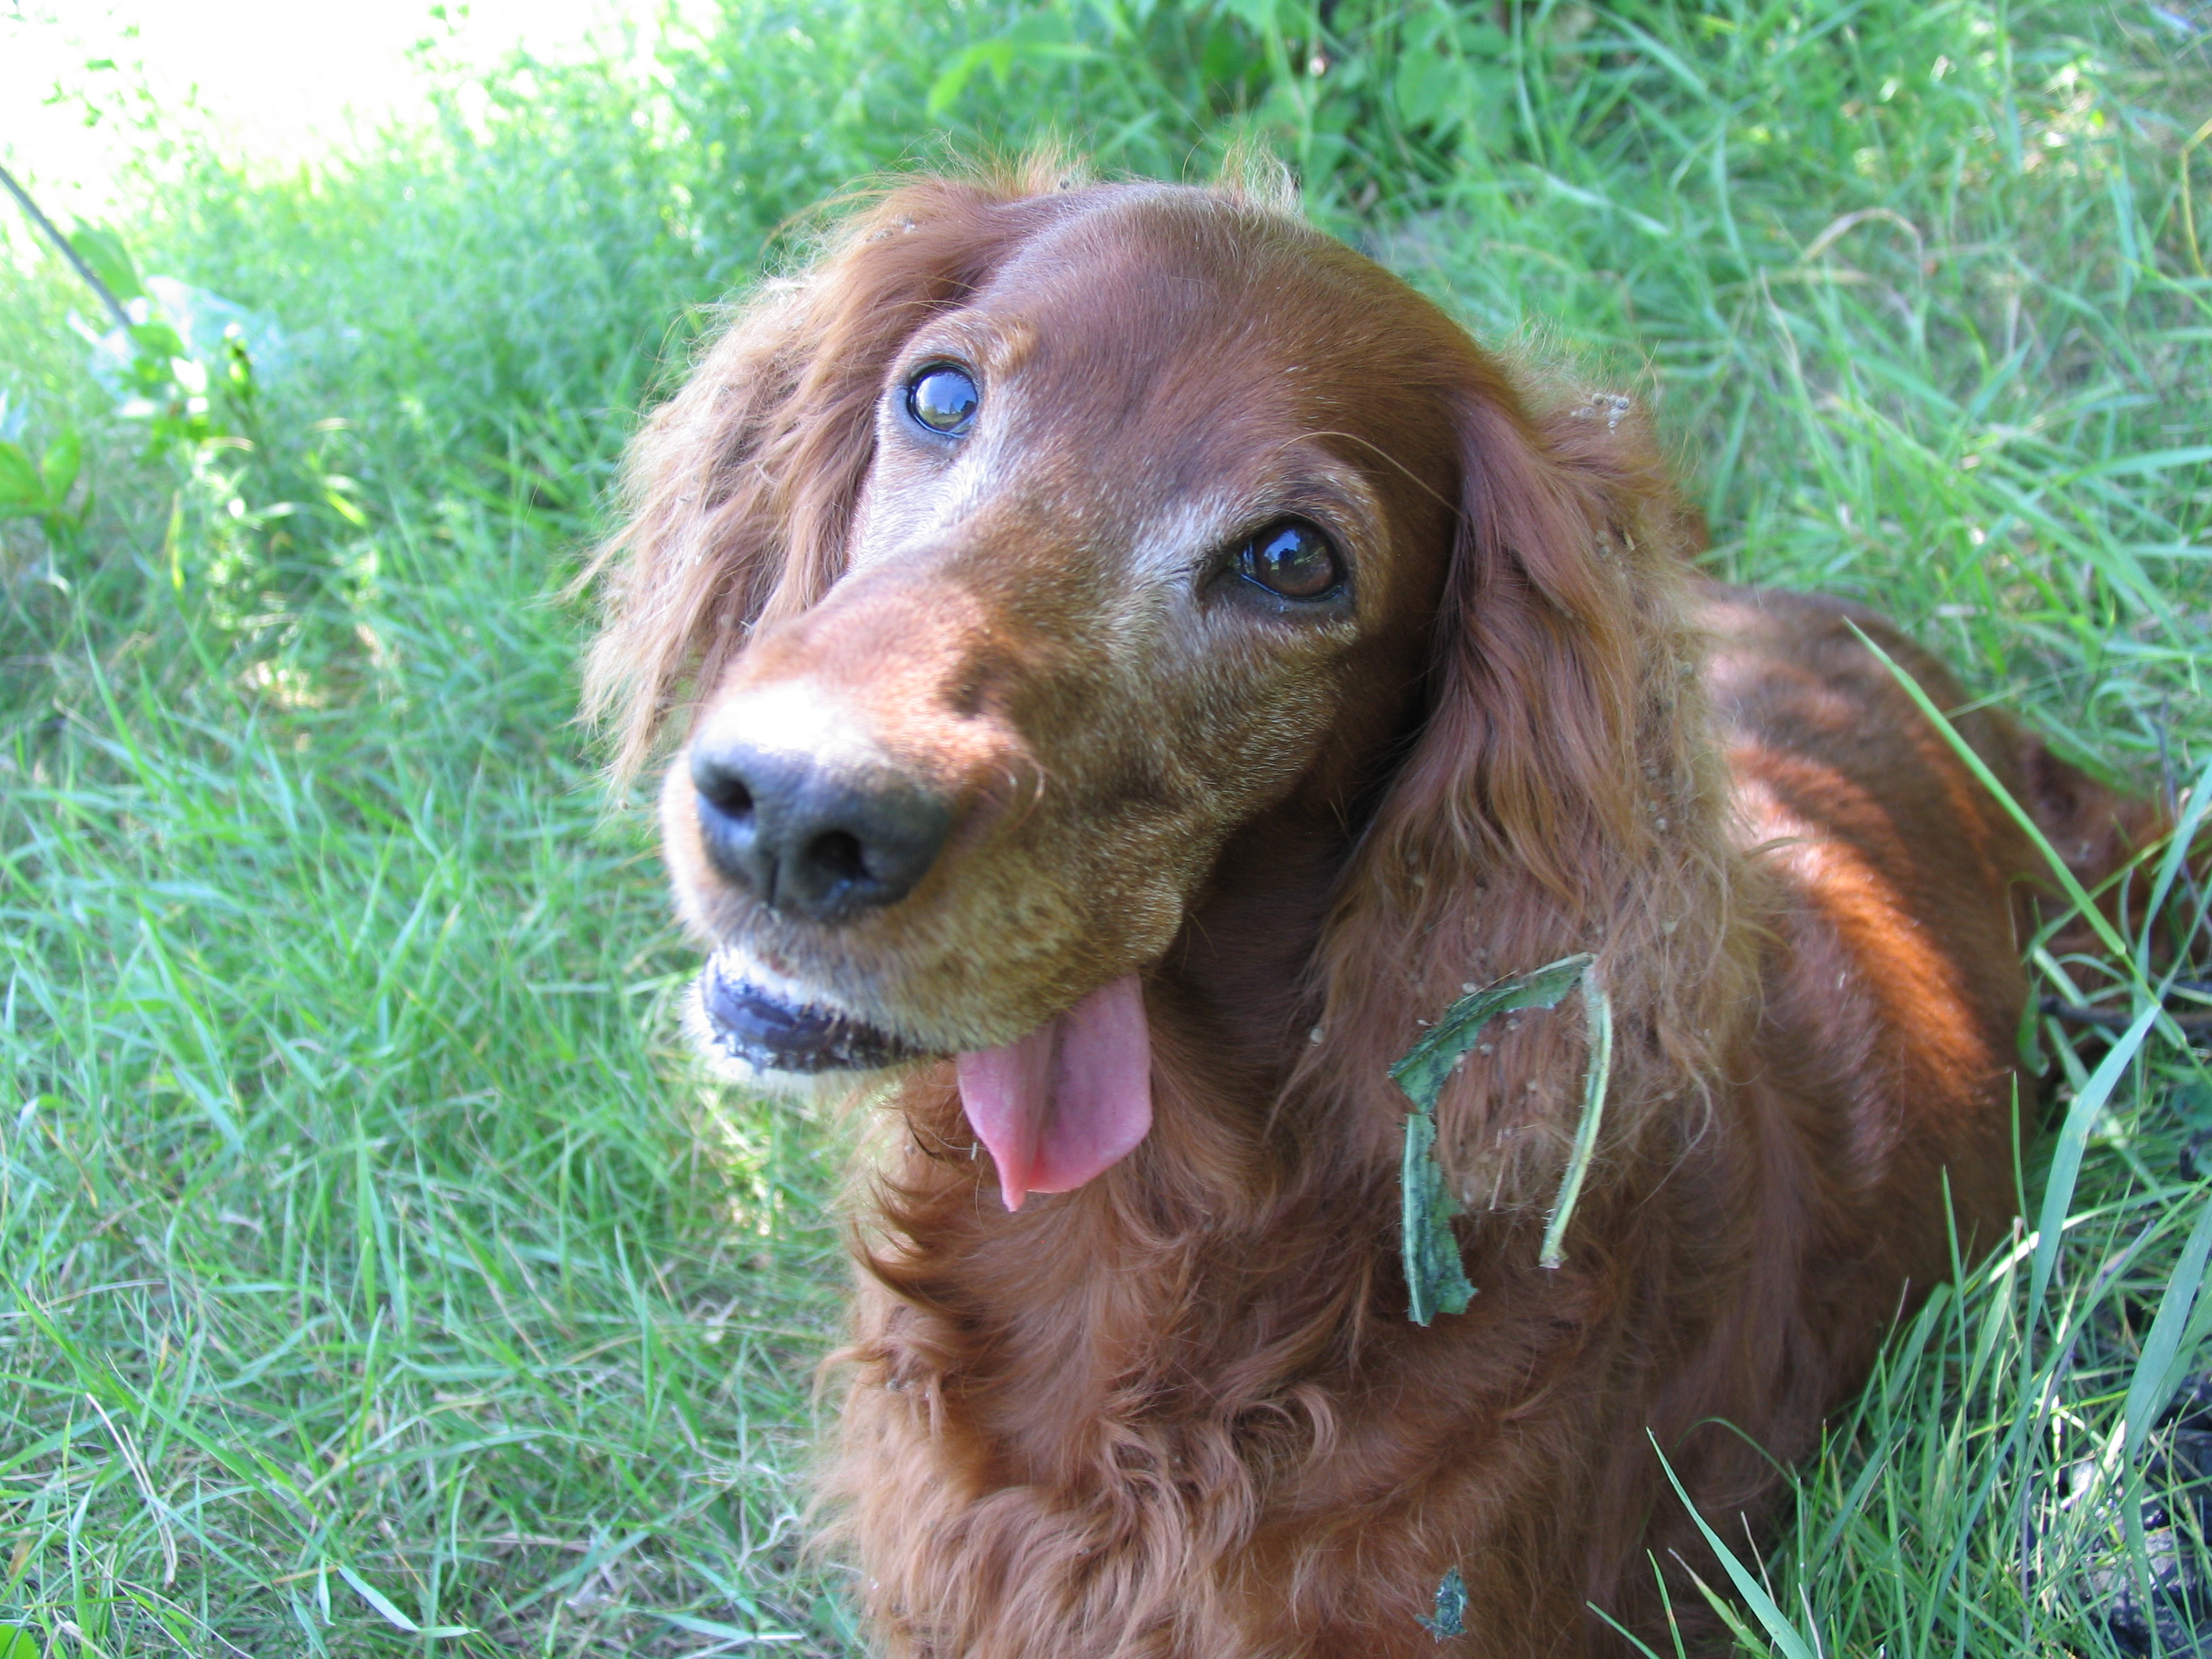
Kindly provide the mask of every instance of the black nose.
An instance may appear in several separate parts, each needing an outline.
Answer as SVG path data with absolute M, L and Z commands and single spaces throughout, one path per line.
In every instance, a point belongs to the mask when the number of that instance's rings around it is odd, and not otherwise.
M 729 744 L 695 747 L 690 763 L 705 848 L 714 868 L 781 913 L 818 922 L 836 922 L 904 897 L 935 862 L 952 823 L 951 805 L 934 792 L 880 773 L 861 773 L 819 762 L 806 754 Z

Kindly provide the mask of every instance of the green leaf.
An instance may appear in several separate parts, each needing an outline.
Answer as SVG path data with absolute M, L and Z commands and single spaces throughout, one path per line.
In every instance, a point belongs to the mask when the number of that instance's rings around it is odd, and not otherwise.
M 1493 59 L 1504 58 L 1510 50 L 1510 38 L 1494 23 L 1486 21 L 1463 26 L 1459 35 L 1460 51 L 1468 58 Z
M 1460 1210 L 1434 1153 L 1436 1127 L 1431 1111 L 1443 1083 L 1493 1017 L 1518 1009 L 1554 1007 L 1577 983 L 1583 986 L 1591 1024 L 1590 1062 L 1586 1075 L 1583 1121 L 1544 1242 L 1545 1266 L 1559 1266 L 1559 1248 L 1595 1146 L 1610 1062 L 1610 1006 L 1594 981 L 1592 956 L 1582 952 L 1521 975 L 1511 976 L 1460 998 L 1389 1073 L 1417 1109 L 1407 1118 L 1401 1173 L 1401 1256 L 1409 1293 L 1409 1318 L 1425 1327 L 1437 1312 L 1464 1313 L 1476 1289 L 1466 1277 L 1451 1220 Z
M 158 318 L 132 326 L 129 332 L 139 357 L 165 365 L 169 361 L 183 357 L 185 350 L 182 338 L 170 324 Z
M 133 263 L 120 237 L 107 228 L 79 223 L 70 239 L 73 249 L 118 301 L 125 301 L 142 295 L 144 292 Z
M 2124 961 L 2130 955 L 2125 940 L 2097 906 L 2033 818 L 1997 779 L 1984 759 L 1959 732 L 1923 688 L 1875 641 L 1847 618 L 1845 624 L 1935 726 L 1961 762 L 1990 793 L 2044 856 L 2057 884 L 2115 958 Z
M 1596 981 L 1594 964 L 1583 969 L 1581 983 L 1589 1026 L 1589 1052 L 1584 1080 L 1584 1097 L 1577 1135 L 1540 1250 L 1540 1266 L 1555 1269 L 1563 1264 L 1565 1235 L 1595 1149 L 1609 1078 L 1613 1029 L 1609 999 Z
M 2191 446 L 2125 456 L 2084 468 L 2062 482 L 2074 482 L 2099 477 L 2154 474 L 2212 461 L 2212 446 Z
M 1437 1312 L 1464 1313 L 1476 1291 L 1464 1273 L 1458 1243 L 1450 1224 L 1459 1210 L 1433 1152 L 1436 1129 L 1433 1118 L 1425 1111 L 1407 1115 L 1401 1173 L 1401 1253 L 1409 1295 L 1408 1316 L 1416 1324 L 1428 1326 Z
M 1391 1068 L 1389 1074 L 1413 1103 L 1424 1112 L 1432 1109 L 1442 1085 L 1461 1058 L 1474 1045 L 1485 1024 L 1499 1013 L 1535 1007 L 1553 1008 L 1576 985 L 1593 958 L 1581 952 L 1522 975 L 1511 976 L 1466 995 L 1453 1004 L 1425 1036 Z
M 1256 33 L 1264 35 L 1278 23 L 1281 9 L 1279 0 L 1218 0 L 1218 9 L 1223 14 L 1240 19 Z
M 998 36 L 970 45 L 947 60 L 927 94 L 927 108 L 931 116 L 941 115 L 955 103 L 978 69 L 988 67 L 999 84 L 1003 86 L 1017 61 L 1047 62 L 1081 60 L 1096 55 L 1092 48 L 1074 40 L 1067 19 L 1054 13 L 1038 13 L 1021 19 Z
M 49 444 L 40 466 L 48 503 L 57 507 L 65 501 L 81 471 L 82 444 L 80 434 L 73 428 L 65 428 Z
M 927 112 L 933 117 L 941 115 L 952 106 L 977 69 L 988 64 L 1001 82 L 1013 59 L 1013 46 L 1001 38 L 973 44 L 949 59 L 930 88 L 927 100 Z
M 1458 62 L 1435 51 L 1409 51 L 1402 55 L 1393 79 L 1393 92 L 1400 116 L 1410 127 L 1429 126 L 1456 115 L 1468 89 Z
M 2070 1103 L 2052 1156 L 2038 1222 L 2037 1243 L 2032 1262 L 2028 1306 L 2031 1319 L 2039 1316 L 2052 1273 L 2083 1158 L 2088 1133 L 2162 1011 L 2154 1000 L 2143 1006 L 2132 1024 L 2118 1036 Z
M 2194 1356 L 2192 1345 L 2184 1340 L 2188 1328 L 2203 1322 L 2190 1320 L 2191 1309 L 2202 1295 L 2209 1253 L 2212 1255 L 2212 1201 L 2202 1206 L 2145 1338 L 2124 1408 L 2126 1462 L 2134 1466 L 2152 1427 L 2183 1379 Z
M 1024 15 L 1004 31 L 1002 38 L 1010 43 L 1020 55 L 1044 54 L 1055 56 L 1075 42 L 1069 18 L 1057 12 L 1045 11 Z
M 25 450 L 14 441 L 0 441 L 0 515 L 11 516 L 44 512 L 47 505 L 44 483 Z
M 337 1570 L 343 1577 L 382 1619 L 403 1632 L 437 1638 L 452 1638 L 474 1634 L 473 1626 L 441 1625 L 426 1627 L 419 1626 L 349 1566 L 339 1563 Z
M 1696 1508 L 1650 1429 L 1646 1433 L 1661 1460 L 1663 1472 L 1698 1528 L 1714 1552 L 1744 1602 L 1749 1606 L 1773 1645 L 1786 1659 L 1815 1659 L 1816 1649 L 1785 1615 L 1758 1578 L 1733 1553 Z
M 44 1650 L 35 1638 L 27 1631 L 17 1626 L 0 1625 L 0 1659 L 44 1659 Z

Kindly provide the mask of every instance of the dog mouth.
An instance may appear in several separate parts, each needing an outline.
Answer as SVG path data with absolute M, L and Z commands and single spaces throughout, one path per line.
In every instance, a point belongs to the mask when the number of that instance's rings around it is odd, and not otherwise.
M 930 1056 L 929 1052 L 838 1010 L 811 1001 L 795 988 L 773 985 L 731 952 L 719 951 L 707 960 L 697 985 L 708 1041 L 721 1056 L 762 1072 L 801 1074 L 876 1070 Z
M 1152 1127 L 1151 1040 L 1139 977 L 1132 972 L 1110 981 L 1011 1042 L 951 1055 L 962 1107 L 974 1134 L 992 1157 L 1007 1210 L 1018 1210 L 1030 1193 L 1064 1193 L 1085 1183 L 1133 1151 Z M 708 1048 L 759 1079 L 874 1071 L 942 1055 L 828 1006 L 740 951 L 726 947 L 709 957 L 697 981 L 697 1034 Z

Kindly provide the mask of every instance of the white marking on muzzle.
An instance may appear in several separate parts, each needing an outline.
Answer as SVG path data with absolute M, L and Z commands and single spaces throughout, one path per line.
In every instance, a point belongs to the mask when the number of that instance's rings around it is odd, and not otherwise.
M 888 769 L 893 764 L 866 722 L 839 695 L 810 677 L 800 677 L 742 692 L 721 702 L 690 739 L 694 749 L 744 744 L 765 751 L 808 756 L 827 769 L 860 771 Z

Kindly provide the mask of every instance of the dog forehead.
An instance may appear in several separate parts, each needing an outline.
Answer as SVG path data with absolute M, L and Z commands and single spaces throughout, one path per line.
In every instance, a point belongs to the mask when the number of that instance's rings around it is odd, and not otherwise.
M 1177 367 L 1203 369 L 1195 381 L 1230 389 L 1292 367 L 1329 361 L 1358 303 L 1358 256 L 1292 221 L 1194 191 L 1136 191 L 1042 231 L 1012 255 L 970 303 L 970 316 L 983 327 L 1020 342 L 1012 365 L 1031 378 L 1076 374 L 1101 386 L 1150 384 Z
M 1343 247 L 1282 216 L 1192 190 L 1119 191 L 1103 206 L 1042 232 L 1012 255 L 963 306 L 916 337 L 906 356 L 911 363 L 945 351 L 975 362 L 983 372 L 986 416 L 972 447 L 973 483 L 1053 479 L 1068 494 L 1127 509 L 1242 488 L 1264 490 L 1291 476 L 1312 474 L 1329 447 L 1358 467 L 1373 450 L 1373 360 L 1358 341 L 1361 276 L 1382 275 Z M 1390 376 L 1401 402 L 1407 375 Z
M 1468 365 L 1467 337 L 1437 307 L 1370 259 L 1285 214 L 1206 190 L 1143 185 L 1105 191 L 1102 204 L 1044 228 L 1013 253 L 962 310 L 962 323 L 997 385 L 984 392 L 1014 406 L 1024 428 L 1041 418 L 1109 464 L 1129 464 L 1142 447 L 1183 485 L 1255 463 L 1301 440 L 1317 440 L 1357 468 L 1415 461 L 1449 419 L 1445 399 Z

